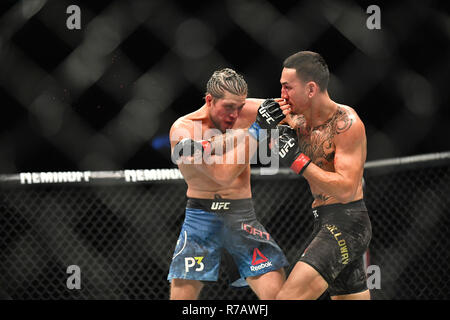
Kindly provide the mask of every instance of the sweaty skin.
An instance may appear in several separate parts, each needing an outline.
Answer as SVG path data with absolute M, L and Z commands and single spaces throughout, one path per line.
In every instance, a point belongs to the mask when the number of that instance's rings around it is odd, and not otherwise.
M 251 198 L 250 171 L 250 165 L 247 156 L 245 163 L 225 163 L 226 154 L 221 155 L 212 155 L 212 157 L 223 157 L 223 163 L 221 164 L 214 162 L 210 164 L 178 164 L 179 168 L 188 186 L 187 191 L 187 196 L 192 198 L 213 199 L 218 196 L 228 199 L 240 199 Z M 232 95 L 227 92 L 224 98 L 220 103 L 225 103 L 230 111 L 230 115 L 224 114 L 219 115 L 220 123 L 211 121 L 206 104 L 196 111 L 180 118 L 174 123 L 170 131 L 172 150 L 177 142 L 183 138 L 190 138 L 194 139 L 194 127 L 195 121 L 201 121 L 201 126 L 202 134 L 209 129 L 219 129 L 223 133 L 225 129 L 247 129 L 255 120 L 257 110 L 263 99 L 246 99 L 243 97 Z M 248 156 L 248 138 L 245 143 L 237 144 L 238 148 L 235 152 L 245 152 Z M 176 132 L 184 132 L 183 136 L 175 135 Z
M 181 139 L 188 138 L 195 140 L 211 140 L 211 154 L 205 152 L 206 158 L 215 160 L 222 159 L 222 164 L 216 161 L 195 163 L 201 153 L 199 149 L 193 156 L 181 156 L 188 163 L 179 163 L 178 166 L 188 186 L 187 193 L 188 198 L 209 199 L 215 199 L 219 197 L 226 199 L 248 199 L 252 197 L 250 182 L 250 157 L 257 146 L 256 139 L 250 137 L 247 130 L 256 119 L 257 111 L 263 99 L 246 99 L 246 96 L 237 96 L 226 92 L 223 98 L 211 100 L 210 94 L 205 97 L 206 104 L 196 111 L 178 119 L 173 125 L 170 131 L 170 137 L 172 150 Z M 285 281 L 284 269 L 280 268 L 263 274 L 246 277 L 247 282 L 259 299 L 274 299 Z M 203 286 L 202 281 L 196 280 L 172 278 L 170 299 L 197 299 Z M 209 136 L 198 137 L 197 131 L 199 126 L 201 127 L 202 135 L 211 129 L 216 129 L 217 134 L 213 139 Z M 225 141 L 232 141 L 232 147 L 228 151 L 221 142 Z M 233 244 L 242 250 L 241 255 L 246 255 L 246 248 Z M 228 163 L 225 161 L 230 155 L 236 159 Z M 244 155 L 244 161 L 237 162 L 236 158 Z M 227 129 L 233 129 L 231 134 L 227 134 Z M 252 251 L 255 244 L 252 239 Z M 239 230 L 245 234 L 247 231 Z
M 366 156 L 366 143 L 364 125 L 354 110 L 347 106 L 336 103 L 336 109 L 333 115 L 323 123 L 312 128 L 307 123 L 304 116 L 300 114 L 289 114 L 284 121 L 297 131 L 298 140 L 300 148 L 312 161 L 316 165 L 327 172 L 338 172 L 335 167 L 338 157 L 342 156 L 342 170 L 341 174 L 357 175 L 360 181 L 354 193 L 343 202 L 349 202 L 361 199 L 363 196 L 362 181 L 362 170 L 346 170 L 351 166 L 358 167 L 361 162 L 364 163 Z M 343 201 L 335 196 L 326 192 L 321 188 L 320 181 L 315 182 L 314 179 L 307 179 L 309 183 L 310 189 L 314 198 L 313 207 L 335 203 L 342 203 Z M 347 161 L 346 157 L 353 157 L 353 161 Z

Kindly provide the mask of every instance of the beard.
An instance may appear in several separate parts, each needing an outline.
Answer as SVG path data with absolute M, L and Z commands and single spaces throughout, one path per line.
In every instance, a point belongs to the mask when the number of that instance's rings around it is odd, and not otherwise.
M 216 129 L 220 130 L 223 133 L 227 132 L 226 131 L 225 129 L 221 127 L 220 122 L 215 119 L 214 118 L 210 116 L 211 121 Z

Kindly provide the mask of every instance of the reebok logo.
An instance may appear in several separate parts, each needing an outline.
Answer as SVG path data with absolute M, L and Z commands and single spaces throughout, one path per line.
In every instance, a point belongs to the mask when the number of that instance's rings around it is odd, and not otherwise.
M 268 261 L 268 259 L 262 254 L 258 248 L 255 248 L 253 252 L 252 265 L 256 265 L 261 263 L 264 262 Z
M 230 202 L 213 202 L 211 206 L 211 209 L 214 210 L 219 210 L 223 209 L 224 210 L 228 210 L 229 208 Z
M 272 262 L 268 261 L 270 262 L 263 263 L 257 266 L 250 266 L 250 270 L 253 271 L 257 271 L 262 269 L 268 267 L 272 266 Z
M 264 256 L 258 248 L 255 248 L 253 252 L 252 263 L 251 267 L 250 265 L 250 270 L 253 271 L 257 271 L 264 268 L 272 266 L 272 262 L 268 261 L 268 258 Z

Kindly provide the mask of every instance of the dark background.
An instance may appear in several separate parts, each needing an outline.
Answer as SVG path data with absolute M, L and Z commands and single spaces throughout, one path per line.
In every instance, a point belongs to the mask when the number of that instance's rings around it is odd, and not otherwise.
M 331 74 L 329 90 L 331 99 L 354 107 L 365 124 L 368 142 L 367 161 L 450 150 L 449 133 L 450 18 L 443 1 L 397 1 L 388 3 L 356 1 L 187 1 L 183 2 L 134 0 L 126 1 L 87 1 L 26 0 L 22 1 L 2 1 L 0 15 L 0 173 L 33 171 L 88 170 L 111 170 L 129 168 L 151 168 L 174 167 L 170 160 L 168 144 L 168 129 L 177 118 L 202 106 L 206 82 L 214 70 L 228 66 L 243 74 L 249 85 L 250 97 L 276 97 L 280 95 L 279 78 L 283 59 L 299 50 L 311 50 L 321 53 L 328 63 Z M 381 7 L 381 30 L 368 30 L 366 7 L 375 3 Z M 68 30 L 66 8 L 73 3 L 81 8 L 81 30 Z
M 206 82 L 214 70 L 229 66 L 244 75 L 249 85 L 251 97 L 275 97 L 280 95 L 279 78 L 283 59 L 300 50 L 316 50 L 325 57 L 331 70 L 330 95 L 336 101 L 354 107 L 366 125 L 369 161 L 450 150 L 449 131 L 450 18 L 443 1 L 393 1 L 389 3 L 353 1 L 237 1 L 182 2 L 140 0 L 120 1 L 25 0 L 0 1 L 0 174 L 29 171 L 104 170 L 173 167 L 169 159 L 168 130 L 175 119 L 201 106 Z M 16 299 L 168 299 L 169 291 L 166 275 L 183 218 L 184 200 L 186 187 L 182 179 L 168 182 L 97 184 L 36 184 L 27 186 L 11 183 L 0 184 L 0 287 Z M 449 299 L 449 167 L 446 161 L 430 161 L 398 166 L 369 166 L 365 171 L 366 190 L 365 197 L 373 227 L 369 263 L 381 268 L 381 289 L 372 290 L 373 299 Z M 252 180 L 255 208 L 258 218 L 284 250 L 290 262 L 295 262 L 312 229 L 310 214 L 311 194 L 305 191 L 306 181 L 295 175 L 254 176 Z M 201 299 L 256 299 L 249 289 L 232 290 L 221 276 L 220 281 L 204 288 Z M 82 267 L 82 290 L 72 291 L 66 288 L 66 267 L 73 264 Z M 368 30 L 366 7 L 375 3 L 381 7 L 381 30 Z M 68 30 L 66 9 L 71 3 L 81 7 L 81 30 Z

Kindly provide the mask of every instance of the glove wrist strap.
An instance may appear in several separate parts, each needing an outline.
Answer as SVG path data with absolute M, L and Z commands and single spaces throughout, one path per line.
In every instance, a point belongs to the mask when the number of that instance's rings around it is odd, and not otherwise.
M 291 165 L 290 168 L 297 174 L 302 174 L 303 172 L 306 168 L 311 162 L 310 158 L 304 154 L 302 152 L 294 161 Z

